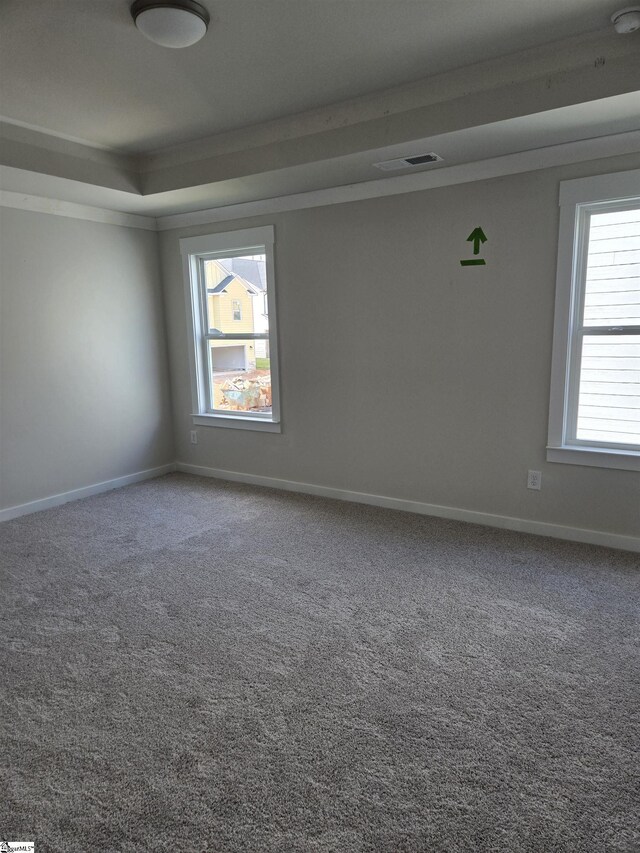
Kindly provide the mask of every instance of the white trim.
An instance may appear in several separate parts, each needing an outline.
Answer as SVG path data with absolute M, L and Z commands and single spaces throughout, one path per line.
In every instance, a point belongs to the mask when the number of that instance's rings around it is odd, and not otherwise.
M 192 414 L 192 423 L 197 426 L 231 428 L 276 433 L 281 433 L 282 429 L 280 421 L 269 420 L 245 415 L 239 415 L 235 416 L 229 415 L 203 413 L 201 414 Z
M 178 461 L 31 502 L 0 510 L 0 522 L 6 521 L 145 480 L 151 479 L 176 471 L 207 477 L 262 486 L 392 509 L 538 535 L 626 550 L 640 553 L 640 537 L 635 537 L 487 513 L 347 490 L 324 486 L 189 464 Z
M 176 470 L 184 473 L 314 495 L 397 510 L 461 521 L 503 529 L 636 552 L 640 552 L 640 538 L 612 533 L 487 513 L 347 490 L 324 486 L 195 465 L 177 461 Z
M 274 244 L 274 226 L 263 226 L 254 228 L 221 232 L 214 234 L 180 239 L 180 250 L 182 255 L 200 255 L 217 252 L 232 252 L 238 250 L 248 250 Z
M 621 200 L 640 196 L 640 169 L 594 176 L 578 179 L 562 181 L 560 187 L 559 202 L 560 206 L 591 203 L 595 200 L 599 202 L 610 200 Z
M 564 427 L 566 416 L 566 406 L 565 395 L 568 379 L 569 351 L 569 333 L 571 313 L 571 300 L 573 289 L 573 280 L 574 260 L 577 250 L 575 237 L 576 233 L 576 222 L 575 207 L 565 204 L 560 211 L 560 217 L 554 316 L 554 329 L 552 345 L 552 361 L 550 385 L 550 400 L 548 434 L 548 445 L 560 448 L 564 442 Z
M 618 155 L 637 153 L 640 149 L 640 130 L 615 135 L 576 141 L 497 157 L 465 164 L 439 168 L 435 170 L 375 180 L 261 200 L 178 214 L 161 216 L 156 219 L 158 231 L 245 218 L 395 195 L 544 169 Z
M 640 452 L 588 447 L 570 446 L 547 446 L 547 462 L 553 462 L 623 470 L 640 471 Z
M 144 470 L 117 478 L 44 498 L 19 505 L 0 510 L 0 522 L 8 521 L 15 518 L 47 509 L 80 499 L 115 489 L 138 482 L 158 477 L 176 470 L 176 463 L 169 463 L 162 466 Z
M 0 207 L 4 207 L 71 218 L 152 231 L 157 231 L 157 223 L 155 218 L 69 202 L 43 197 L 8 191 L 0 191 Z
M 187 333 L 187 347 L 188 351 L 192 406 L 192 411 L 200 411 L 200 401 L 206 398 L 206 384 L 200 349 L 197 343 L 201 338 L 203 332 L 201 318 L 199 283 L 196 256 L 181 252 Z

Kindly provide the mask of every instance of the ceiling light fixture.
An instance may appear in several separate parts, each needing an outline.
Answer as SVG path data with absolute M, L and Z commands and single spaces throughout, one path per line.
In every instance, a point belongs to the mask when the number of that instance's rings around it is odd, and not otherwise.
M 633 32 L 640 29 L 640 6 L 634 6 L 625 8 L 613 14 L 611 20 L 617 32 L 621 34 L 625 34 Z
M 210 18 L 208 12 L 202 5 L 194 0 L 175 0 L 175 2 L 164 2 L 160 0 L 137 0 L 132 5 L 130 11 L 136 27 L 147 38 L 163 47 L 178 48 L 188 47 L 198 41 L 206 34 Z

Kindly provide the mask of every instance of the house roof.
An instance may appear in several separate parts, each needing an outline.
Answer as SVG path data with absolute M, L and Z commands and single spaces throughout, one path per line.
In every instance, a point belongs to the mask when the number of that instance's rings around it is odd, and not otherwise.
M 264 279 L 264 261 L 262 264 L 258 261 L 252 258 L 246 257 L 235 257 L 230 260 L 229 269 L 240 276 L 246 281 L 255 286 L 258 290 L 263 291 L 266 289 L 266 283 Z
M 213 288 L 207 288 L 207 292 L 210 294 L 218 294 L 224 291 L 225 289 L 231 282 L 236 276 L 233 274 L 229 274 L 223 279 Z
M 263 291 L 241 276 L 232 273 L 228 275 L 223 279 L 213 288 L 207 288 L 207 293 L 210 295 L 217 295 L 223 293 L 232 281 L 236 278 L 247 290 L 247 291 L 255 295 Z

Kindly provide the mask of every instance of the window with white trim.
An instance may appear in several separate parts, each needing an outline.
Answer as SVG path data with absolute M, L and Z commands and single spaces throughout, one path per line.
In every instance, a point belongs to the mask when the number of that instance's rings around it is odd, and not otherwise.
M 551 461 L 640 470 L 640 170 L 562 183 L 561 188 L 561 216 L 548 451 L 547 458 Z
M 194 424 L 279 431 L 280 415 L 276 334 L 273 251 L 274 235 L 273 226 L 181 239 L 180 244 L 183 261 L 189 332 L 193 409 Z

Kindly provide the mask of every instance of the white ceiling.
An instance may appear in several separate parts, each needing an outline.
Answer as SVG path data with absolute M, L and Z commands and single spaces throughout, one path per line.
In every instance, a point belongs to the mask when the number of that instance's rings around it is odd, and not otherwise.
M 611 152 L 635 154 L 640 122 L 640 33 L 616 36 L 609 18 L 626 0 L 204 0 L 213 21 L 202 42 L 177 51 L 151 44 L 135 29 L 129 13 L 130 0 L 0 0 L 0 188 L 5 191 L 154 216 L 206 209 L 371 181 L 392 180 L 397 173 L 379 172 L 373 162 L 434 150 L 444 158 L 439 181 L 465 164 L 591 140 L 611 139 Z
M 137 32 L 130 17 L 128 0 L 1 0 L 2 22 L 0 61 L 0 115 L 54 133 L 129 152 L 147 151 L 290 115 L 577 34 L 608 28 L 610 16 L 622 3 L 615 0 L 339 0 L 202 0 L 213 17 L 209 32 L 199 44 L 181 51 L 154 46 Z

